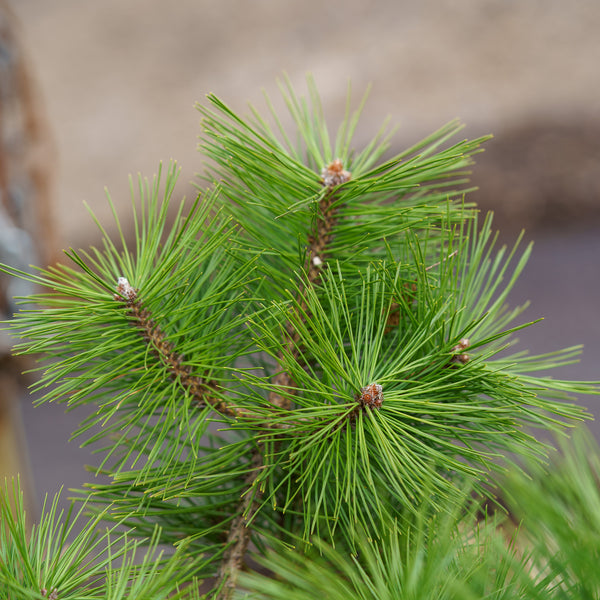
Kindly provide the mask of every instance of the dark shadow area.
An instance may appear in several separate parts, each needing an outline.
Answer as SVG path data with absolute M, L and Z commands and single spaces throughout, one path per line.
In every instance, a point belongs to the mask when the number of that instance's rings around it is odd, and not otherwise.
M 495 137 L 485 144 L 485 151 L 476 157 L 477 164 L 473 168 L 472 181 L 479 189 L 469 196 L 485 211 L 494 211 L 495 225 L 505 234 L 516 232 L 524 228 L 534 237 L 539 233 L 545 236 L 554 233 L 560 238 L 565 231 L 589 230 L 600 227 L 600 121 L 573 120 L 540 121 L 533 114 L 530 120 L 493 132 Z

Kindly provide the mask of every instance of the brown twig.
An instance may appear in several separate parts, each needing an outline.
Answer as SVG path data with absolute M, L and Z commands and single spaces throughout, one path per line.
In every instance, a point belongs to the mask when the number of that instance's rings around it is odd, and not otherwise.
M 215 394 L 217 387 L 215 382 L 193 374 L 191 367 L 183 362 L 183 357 L 175 351 L 173 344 L 167 340 L 165 334 L 155 322 L 150 312 L 143 304 L 136 289 L 132 287 L 126 278 L 120 276 L 116 290 L 115 300 L 122 302 L 127 306 L 129 312 L 134 318 L 137 326 L 144 340 L 149 346 L 154 357 L 165 365 L 172 378 L 177 379 L 188 393 L 196 405 L 202 408 L 209 406 L 219 413 L 231 417 L 250 416 L 246 412 L 229 404 L 218 398 Z
M 167 340 L 165 334 L 155 322 L 150 312 L 143 304 L 138 295 L 138 291 L 130 285 L 126 278 L 120 276 L 114 297 L 116 301 L 123 303 L 134 318 L 138 329 L 144 340 L 149 346 L 152 353 L 157 360 L 166 366 L 171 377 L 179 381 L 197 407 L 202 408 L 209 406 L 218 413 L 228 417 L 251 420 L 265 420 L 262 416 L 227 402 L 217 397 L 218 386 L 215 382 L 193 374 L 191 367 L 183 362 L 182 354 L 177 353 L 172 343 Z M 269 421 L 265 424 L 271 429 L 290 429 L 295 423 L 282 423 L 278 421 Z
M 327 256 L 327 251 L 333 235 L 333 230 L 337 221 L 335 203 L 337 199 L 335 192 L 337 186 L 348 181 L 351 177 L 351 173 L 343 169 L 343 165 L 340 159 L 336 159 L 329 165 L 322 170 L 322 183 L 328 189 L 319 202 L 314 230 L 308 237 L 307 262 L 305 269 L 307 276 L 306 286 L 315 285 L 319 281 Z M 280 352 L 278 362 L 282 363 L 286 352 L 296 361 L 299 357 L 299 335 L 288 325 L 285 343 L 285 351 Z M 275 390 L 269 394 L 269 403 L 287 410 L 291 409 L 291 400 Z M 283 371 L 276 375 L 272 382 L 279 388 L 290 390 L 294 384 L 289 373 Z M 298 297 L 301 313 L 306 314 L 307 305 L 301 288 Z
M 217 577 L 218 585 L 218 600 L 228 600 L 232 597 L 236 587 L 237 575 L 241 569 L 250 539 L 250 531 L 248 524 L 256 513 L 257 507 L 254 496 L 259 493 L 259 489 L 252 493 L 252 488 L 256 483 L 257 478 L 263 464 L 263 456 L 262 447 L 258 447 L 252 454 L 251 463 L 251 470 L 245 480 L 246 490 L 238 507 L 238 512 L 229 529 L 225 550 Z
M 247 524 L 257 511 L 255 496 L 260 493 L 257 489 L 254 495 L 249 492 L 255 484 L 264 461 L 262 447 L 258 447 L 253 454 L 252 459 L 253 469 L 246 480 L 247 490 L 238 508 L 238 515 L 232 524 L 228 537 L 228 547 L 224 555 L 219 574 L 219 590 L 218 600 L 230 600 L 235 589 L 238 574 L 241 568 L 250 537 L 250 531 Z M 314 231 L 308 236 L 307 263 L 305 269 L 307 273 L 307 285 L 313 285 L 318 282 L 336 221 L 334 204 L 336 200 L 334 191 L 337 186 L 349 180 L 352 174 L 344 170 L 341 160 L 337 159 L 322 170 L 322 181 L 327 190 L 320 202 Z M 269 401 L 274 407 L 291 410 L 291 401 L 278 390 L 286 390 L 290 394 L 293 383 L 291 375 L 285 369 L 273 378 L 274 389 L 269 393 Z M 299 359 L 299 336 L 289 324 L 286 330 L 285 349 L 294 360 Z M 306 313 L 306 303 L 301 290 L 298 298 L 302 312 Z M 283 364 L 284 350 L 279 354 L 279 363 Z

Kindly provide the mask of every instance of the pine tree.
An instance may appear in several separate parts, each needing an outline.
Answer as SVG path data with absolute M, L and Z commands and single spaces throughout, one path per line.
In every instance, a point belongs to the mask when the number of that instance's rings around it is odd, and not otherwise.
M 482 219 L 466 198 L 469 169 L 485 138 L 453 142 L 462 126 L 454 121 L 402 153 L 386 159 L 391 137 L 385 125 L 362 151 L 353 151 L 352 140 L 365 99 L 353 112 L 349 95 L 345 117 L 334 139 L 330 137 L 314 82 L 308 80 L 308 98 L 300 98 L 286 79 L 280 89 L 297 131 L 288 134 L 268 97 L 266 117 L 253 108 L 249 117 L 240 117 L 212 94 L 202 106 L 202 152 L 207 159 L 197 199 L 172 206 L 178 170 L 174 164 L 132 187 L 133 234 L 125 230 L 117 218 L 114 240 L 102 224 L 103 247 L 65 251 L 70 262 L 27 274 L 5 265 L 2 270 L 41 286 L 8 326 L 21 338 L 14 351 L 41 357 L 37 389 L 44 390 L 43 401 L 95 407 L 74 435 L 101 457 L 96 469 L 111 481 L 78 490 L 72 514 L 59 515 L 55 498 L 29 536 L 17 483 L 5 487 L 0 516 L 0 590 L 6 598 L 315 598 L 600 598 L 600 580 L 587 572 L 586 552 L 569 553 L 571 526 L 584 529 L 587 549 L 597 558 L 600 536 L 598 495 L 593 444 L 588 438 L 566 451 L 568 467 L 546 476 L 542 464 L 551 447 L 535 438 L 534 429 L 558 433 L 589 416 L 568 394 L 598 393 L 595 383 L 554 380 L 544 371 L 576 360 L 578 346 L 535 356 L 514 349 L 524 307 L 508 308 L 507 296 L 525 266 L 531 247 L 498 248 L 490 215 Z M 502 509 L 490 510 L 500 485 L 511 511 L 524 505 L 528 545 L 506 543 L 507 520 Z M 549 529 L 530 527 L 526 516 L 540 511 Z

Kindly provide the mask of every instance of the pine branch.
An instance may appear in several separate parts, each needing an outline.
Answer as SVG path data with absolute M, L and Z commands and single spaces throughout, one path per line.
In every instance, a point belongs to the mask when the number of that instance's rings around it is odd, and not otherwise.
M 184 357 L 177 352 L 173 344 L 167 340 L 165 334 L 156 323 L 149 310 L 145 308 L 137 290 L 133 288 L 126 278 L 120 277 L 118 281 L 114 298 L 125 305 L 155 358 L 166 367 L 172 379 L 179 381 L 198 408 L 202 409 L 209 406 L 216 412 L 224 416 L 251 421 L 265 421 L 265 416 L 234 405 L 232 402 L 226 402 L 213 393 L 219 388 L 217 383 L 193 374 L 191 367 L 184 363 Z M 294 422 L 282 423 L 278 421 L 267 421 L 267 425 L 272 423 L 274 429 L 288 429 L 294 426 Z M 277 406 L 271 399 L 275 397 L 281 397 L 277 392 L 272 391 L 270 397 L 271 403 Z M 289 411 L 290 406 L 278 406 Z M 278 386 L 277 379 L 277 375 L 273 383 Z M 291 381 L 288 376 L 285 381 Z
M 258 507 L 257 500 L 251 492 L 257 481 L 261 468 L 264 464 L 264 447 L 261 443 L 252 454 L 253 469 L 246 482 L 247 490 L 238 508 L 238 515 L 233 522 L 228 535 L 227 548 L 223 557 L 219 574 L 220 599 L 227 600 L 231 598 L 236 586 L 237 576 L 242 564 L 249 543 L 250 533 L 247 523 L 251 520 Z M 315 286 L 321 277 L 321 272 L 336 221 L 334 206 L 337 200 L 335 189 L 350 179 L 351 174 L 343 168 L 341 160 L 337 159 L 322 170 L 322 180 L 326 190 L 318 204 L 318 208 L 314 230 L 308 237 L 307 262 L 305 269 L 307 276 L 306 286 Z M 283 370 L 273 378 L 274 389 L 269 393 L 269 402 L 274 406 L 289 412 L 292 404 L 290 398 L 281 394 L 281 389 L 289 393 L 294 382 L 288 370 Z M 283 348 L 297 361 L 300 356 L 299 336 L 292 326 L 284 327 L 287 334 Z M 303 287 L 299 294 L 300 311 L 305 312 L 307 305 L 303 297 Z M 283 363 L 284 349 L 279 358 Z M 292 423 L 285 426 L 292 427 Z
M 338 186 L 350 180 L 352 174 L 344 169 L 341 159 L 337 159 L 322 169 L 322 182 L 326 189 L 322 197 L 319 201 L 315 221 L 314 230 L 308 237 L 307 257 L 304 269 L 307 275 L 306 285 L 301 286 L 298 301 L 300 313 L 305 313 L 307 305 L 303 297 L 303 289 L 307 286 L 315 286 L 318 282 L 327 257 L 329 244 L 333 236 L 333 232 L 336 222 L 336 203 L 338 198 L 334 191 Z M 284 343 L 285 349 L 294 359 L 298 359 L 300 354 L 299 337 L 296 331 L 288 324 L 285 328 L 287 334 Z M 273 389 L 268 397 L 272 404 L 288 410 L 291 408 L 291 400 Z M 278 388 L 290 390 L 293 385 L 293 381 L 289 373 L 284 370 L 276 375 L 273 382 Z M 283 349 L 279 357 L 279 364 L 283 362 Z
M 199 408 L 209 406 L 219 413 L 231 417 L 247 416 L 246 412 L 227 403 L 212 394 L 217 386 L 215 381 L 208 381 L 204 378 L 193 374 L 191 367 L 183 363 L 183 356 L 176 352 L 172 343 L 165 339 L 165 334 L 155 322 L 149 310 L 143 306 L 142 301 L 137 292 L 124 277 L 120 277 L 116 289 L 115 300 L 124 302 L 124 303 L 140 331 L 144 340 L 150 347 L 152 353 L 167 369 L 172 378 L 179 381 Z
M 256 496 L 259 492 L 255 487 L 258 474 L 263 465 L 263 448 L 259 447 L 252 453 L 251 470 L 244 483 L 246 488 L 241 501 L 237 509 L 237 513 L 228 532 L 226 547 L 217 577 L 217 583 L 215 587 L 218 591 L 217 600 L 230 600 L 237 586 L 238 576 L 243 566 L 251 535 L 249 524 L 256 512 L 258 505 Z

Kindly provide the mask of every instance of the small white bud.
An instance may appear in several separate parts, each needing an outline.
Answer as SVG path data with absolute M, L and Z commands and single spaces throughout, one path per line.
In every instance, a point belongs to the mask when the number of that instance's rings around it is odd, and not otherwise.
M 137 292 L 130 284 L 126 277 L 119 277 L 117 283 L 116 289 L 115 300 L 122 300 L 124 296 L 128 302 L 134 302 L 137 297 Z
M 460 352 L 469 348 L 470 344 L 470 340 L 467 338 L 463 338 L 450 350 L 453 352 Z
M 312 262 L 315 267 L 319 267 L 322 266 L 323 262 L 318 256 L 314 256 L 312 259 Z

